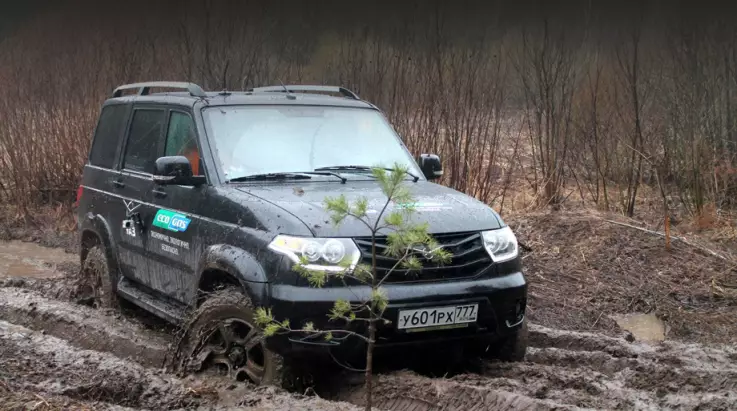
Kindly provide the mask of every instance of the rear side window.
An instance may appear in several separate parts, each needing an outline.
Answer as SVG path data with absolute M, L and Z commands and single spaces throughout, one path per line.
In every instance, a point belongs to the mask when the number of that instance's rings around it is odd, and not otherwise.
M 95 166 L 107 168 L 114 168 L 116 153 L 120 136 L 123 134 L 127 119 L 128 107 L 125 105 L 109 105 L 103 107 L 93 141 L 89 159 L 91 164 Z
M 157 152 L 158 144 L 162 134 L 166 119 L 164 110 L 138 109 L 134 113 L 127 144 L 124 159 L 124 168 L 130 170 L 147 173 L 153 173 Z

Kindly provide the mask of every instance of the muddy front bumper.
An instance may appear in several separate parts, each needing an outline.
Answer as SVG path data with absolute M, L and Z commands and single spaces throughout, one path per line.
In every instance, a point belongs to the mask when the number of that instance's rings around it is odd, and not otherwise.
M 406 346 L 434 344 L 483 338 L 490 340 L 501 338 L 514 332 L 520 327 L 525 314 L 527 290 L 527 283 L 521 271 L 502 276 L 464 281 L 416 284 L 388 284 L 383 287 L 387 292 L 389 304 L 383 316 L 392 323 L 379 326 L 377 333 L 377 349 Z M 355 321 L 349 324 L 344 321 L 329 321 L 327 316 L 336 301 L 342 299 L 357 303 L 368 300 L 370 287 L 334 288 L 318 288 L 283 285 L 272 285 L 270 296 L 270 305 L 275 318 L 280 321 L 288 318 L 293 330 L 309 322 L 313 323 L 317 330 L 349 330 L 364 334 L 366 325 L 365 321 Z M 477 321 L 462 328 L 416 332 L 407 332 L 396 327 L 400 310 L 462 305 L 478 303 Z M 268 348 L 284 356 L 336 352 L 347 353 L 364 350 L 364 341 L 357 337 L 337 338 L 345 333 L 335 332 L 331 341 L 321 338 L 308 338 L 303 334 L 281 335 L 269 338 L 267 342 Z

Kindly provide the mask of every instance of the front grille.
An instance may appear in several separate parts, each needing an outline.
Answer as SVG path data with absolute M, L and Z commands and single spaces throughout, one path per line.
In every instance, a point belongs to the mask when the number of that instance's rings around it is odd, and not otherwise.
M 481 234 L 477 232 L 438 234 L 433 236 L 437 242 L 452 254 L 452 260 L 442 266 L 425 258 L 419 253 L 414 254 L 422 263 L 423 268 L 419 271 L 409 271 L 399 266 L 392 271 L 390 276 L 385 282 L 390 283 L 436 281 L 474 277 L 478 275 L 491 266 L 492 261 L 484 247 Z M 387 247 L 387 237 L 376 237 L 377 261 L 377 272 L 379 279 L 383 278 L 396 264 L 398 259 L 383 254 Z M 354 239 L 361 252 L 361 263 L 372 266 L 372 237 L 361 237 Z

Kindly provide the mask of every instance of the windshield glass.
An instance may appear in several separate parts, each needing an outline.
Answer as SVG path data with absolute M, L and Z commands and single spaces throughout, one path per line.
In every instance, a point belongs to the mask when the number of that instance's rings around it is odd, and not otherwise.
M 297 106 L 276 105 L 272 106 L 236 106 L 207 108 L 203 113 L 209 137 L 215 143 L 218 157 L 227 179 L 231 179 L 255 174 L 310 171 L 323 167 L 354 165 L 393 167 L 397 162 L 406 166 L 410 172 L 416 175 L 421 175 L 410 156 L 400 143 L 395 133 L 383 116 L 376 110 L 317 106 Z M 337 171 L 344 174 L 358 171 Z

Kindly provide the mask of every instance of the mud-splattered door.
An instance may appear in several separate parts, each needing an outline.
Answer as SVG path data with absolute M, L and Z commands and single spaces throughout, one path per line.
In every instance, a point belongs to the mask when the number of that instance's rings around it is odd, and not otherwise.
M 152 208 L 150 204 L 150 192 L 154 182 L 151 177 L 134 173 L 123 172 L 118 180 L 120 187 L 118 191 L 124 196 L 118 200 L 120 204 L 110 205 L 112 230 L 116 233 L 115 237 L 119 245 L 119 258 L 123 274 L 139 283 L 147 284 L 149 279 L 149 258 L 146 253 L 147 233 L 150 227 L 146 222 L 150 219 Z
M 147 248 L 152 260 L 151 271 L 150 275 L 158 290 L 179 301 L 184 302 L 189 301 L 187 293 L 191 288 L 191 282 L 195 280 L 195 268 L 197 264 L 197 258 L 201 249 L 198 232 L 202 222 L 201 218 L 193 212 L 206 190 L 205 187 L 166 186 L 157 188 L 158 191 L 167 193 L 165 197 L 155 197 L 154 203 L 157 207 L 152 219 Z
M 151 203 L 153 186 L 153 176 L 155 161 L 162 147 L 162 141 L 167 112 L 163 107 L 151 106 L 135 106 L 121 162 L 122 172 L 114 182 L 120 203 L 115 205 L 111 221 L 119 246 L 119 255 L 122 271 L 127 276 L 141 283 L 149 285 L 150 259 L 146 252 L 148 232 L 150 228 L 149 222 L 154 211 Z
M 202 220 L 197 213 L 200 209 L 207 191 L 207 186 L 156 185 L 152 191 L 153 197 L 154 213 L 150 222 L 151 229 L 148 234 L 147 250 L 151 258 L 150 275 L 154 288 L 173 298 L 182 302 L 188 301 L 188 292 L 192 289 L 191 282 L 195 280 L 194 272 L 201 249 L 198 233 Z M 189 114 L 182 111 L 170 110 L 165 145 L 164 156 L 186 156 L 190 161 L 194 175 L 204 175 L 204 169 L 201 162 L 194 124 Z

